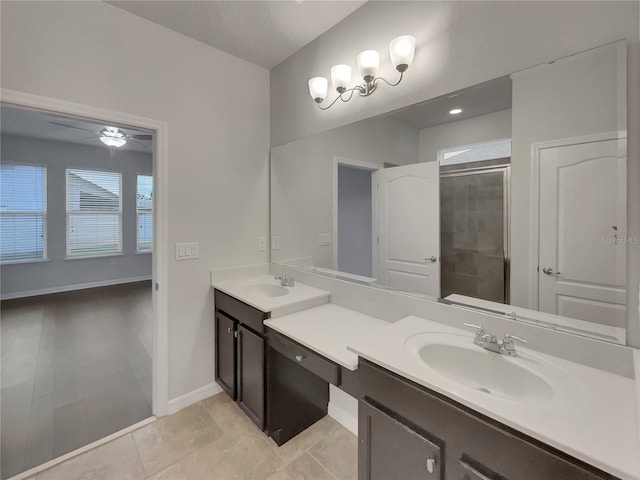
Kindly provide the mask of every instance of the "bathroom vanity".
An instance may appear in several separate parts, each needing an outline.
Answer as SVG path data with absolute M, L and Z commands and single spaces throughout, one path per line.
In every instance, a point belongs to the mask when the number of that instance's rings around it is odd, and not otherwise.
M 280 446 L 327 414 L 331 384 L 357 400 L 358 479 L 420 478 L 444 480 L 581 480 L 612 479 L 637 480 L 639 468 L 635 380 L 630 377 L 611 373 L 516 345 L 509 355 L 486 350 L 474 343 L 474 332 L 465 330 L 462 323 L 477 313 L 461 311 L 451 306 L 439 305 L 461 321 L 458 328 L 411 315 L 392 323 L 331 303 L 328 292 L 300 284 L 282 291 L 272 277 L 234 280 L 235 289 L 222 282 L 214 283 L 216 306 L 216 380 L 258 426 Z M 270 310 L 260 302 L 259 296 L 269 297 Z M 295 308 L 282 298 L 288 296 Z M 309 298 L 295 297 L 304 292 Z
M 340 368 L 300 348 L 285 338 L 270 332 L 263 322 L 272 316 L 289 312 L 298 308 L 308 308 L 328 301 L 328 292 L 305 286 L 282 286 L 270 276 L 264 276 L 221 283 L 215 290 L 215 380 L 261 430 L 267 431 L 279 445 L 326 415 L 329 396 L 327 381 L 337 382 Z M 291 390 L 293 384 L 297 390 Z
M 615 479 L 615 477 L 568 456 L 564 453 L 432 391 L 407 380 L 367 361 L 362 361 L 359 372 L 364 398 L 359 401 L 359 451 L 358 474 L 359 480 L 399 478 L 413 479 L 421 478 L 443 480 L 500 480 L 507 479 L 530 480 L 547 480 L 552 479 L 577 480 Z

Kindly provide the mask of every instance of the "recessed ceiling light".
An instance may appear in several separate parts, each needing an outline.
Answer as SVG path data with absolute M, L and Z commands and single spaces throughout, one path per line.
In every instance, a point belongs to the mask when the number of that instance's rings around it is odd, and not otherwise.
M 463 110 L 460 108 L 456 108 L 449 111 L 449 114 L 454 115 L 460 114 Z

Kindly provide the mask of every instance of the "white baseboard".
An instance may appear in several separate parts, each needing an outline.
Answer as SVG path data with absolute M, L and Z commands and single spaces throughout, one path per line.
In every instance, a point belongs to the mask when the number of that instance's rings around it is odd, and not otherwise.
M 0 294 L 0 300 L 6 300 L 20 298 L 64 292 L 92 288 L 116 285 L 143 281 L 152 279 L 152 275 L 145 275 L 143 276 L 133 277 L 127 278 L 85 283 L 79 284 L 62 286 L 43 289 L 19 292 L 4 294 Z
M 219 393 L 223 390 L 217 383 L 213 382 L 174 399 L 173 399 L 168 402 L 168 413 L 169 415 L 177 412 L 204 399 Z
M 350 431 L 357 436 L 358 434 L 358 424 L 357 411 L 355 416 L 350 412 L 332 402 L 330 402 L 328 406 L 328 415 Z

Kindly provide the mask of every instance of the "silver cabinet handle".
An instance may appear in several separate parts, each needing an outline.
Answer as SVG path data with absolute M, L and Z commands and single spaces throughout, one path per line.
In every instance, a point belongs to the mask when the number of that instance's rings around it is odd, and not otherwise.
M 296 355 L 295 358 L 298 362 L 301 362 L 304 358 L 304 356 L 302 355 Z
M 229 333 L 231 333 L 231 328 L 229 327 L 227 327 L 227 333 L 231 334 Z
M 425 257 L 425 262 L 432 263 L 436 263 L 437 261 L 437 257 L 433 256 L 429 257 Z
M 428 460 L 427 458 L 426 466 L 427 470 L 429 473 L 433 473 L 437 462 L 438 461 L 434 458 L 429 458 Z
M 542 270 L 544 274 L 549 275 L 556 275 L 556 276 L 561 274 L 561 272 L 556 272 L 550 267 L 544 267 Z

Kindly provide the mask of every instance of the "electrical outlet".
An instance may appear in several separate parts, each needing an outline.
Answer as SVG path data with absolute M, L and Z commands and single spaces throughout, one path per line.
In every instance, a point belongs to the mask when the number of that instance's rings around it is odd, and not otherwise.
M 259 237 L 258 238 L 258 251 L 265 251 L 266 249 L 266 237 L 262 236 L 261 236 Z
M 328 233 L 324 233 L 319 235 L 319 246 L 327 246 L 331 244 L 331 234 Z
M 274 250 L 279 250 L 280 248 L 280 236 L 272 236 L 271 239 L 271 249 Z

